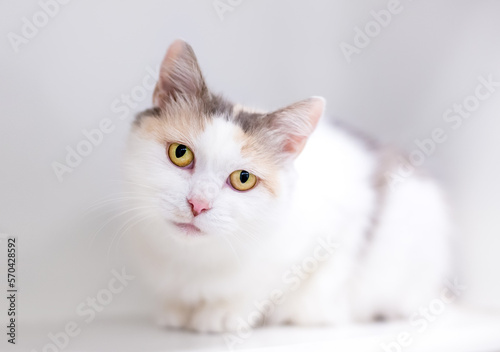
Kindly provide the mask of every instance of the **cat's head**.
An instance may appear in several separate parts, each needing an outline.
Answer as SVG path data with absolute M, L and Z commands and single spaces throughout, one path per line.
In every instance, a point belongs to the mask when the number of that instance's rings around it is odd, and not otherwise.
M 132 129 L 126 165 L 128 183 L 134 186 L 137 200 L 137 208 L 149 213 L 158 221 L 165 224 L 165 231 L 177 238 L 187 242 L 195 242 L 203 239 L 229 236 L 248 236 L 254 238 L 269 228 L 282 213 L 288 201 L 293 181 L 293 161 L 301 151 L 323 113 L 324 103 L 323 98 L 313 97 L 269 113 L 255 111 L 229 102 L 208 89 L 192 49 L 187 43 L 177 40 L 170 46 L 161 66 L 159 79 L 153 97 L 154 107 L 138 115 Z

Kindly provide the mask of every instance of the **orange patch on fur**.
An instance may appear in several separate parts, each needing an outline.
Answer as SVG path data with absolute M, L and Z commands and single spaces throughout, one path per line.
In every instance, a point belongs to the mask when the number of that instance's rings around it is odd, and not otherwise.
M 197 136 L 204 130 L 208 117 L 203 115 L 196 105 L 185 102 L 181 102 L 174 105 L 173 108 L 162 111 L 160 116 L 146 116 L 142 117 L 137 131 L 140 135 L 146 139 L 153 139 L 162 144 L 170 142 L 177 142 L 192 147 Z
M 251 161 L 260 175 L 255 175 L 259 177 L 259 182 L 275 197 L 277 196 L 279 188 L 278 167 L 275 160 L 273 159 L 273 155 L 267 150 L 266 146 L 253 136 L 245 133 L 241 128 L 238 128 L 235 137 L 235 139 L 241 143 L 242 147 L 241 152 L 243 157 Z

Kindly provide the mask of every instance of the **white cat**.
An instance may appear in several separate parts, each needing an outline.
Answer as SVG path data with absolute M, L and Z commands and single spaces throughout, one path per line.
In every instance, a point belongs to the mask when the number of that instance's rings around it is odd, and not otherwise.
M 431 179 L 418 175 L 409 176 L 391 189 L 388 174 L 398 166 L 394 155 L 382 148 L 369 143 L 340 127 L 319 123 L 325 104 L 324 98 L 313 97 L 269 113 L 254 110 L 235 105 L 208 90 L 191 47 L 179 39 L 171 45 L 162 64 L 154 96 L 154 108 L 139 114 L 132 129 L 126 160 L 126 179 L 136 200 L 134 205 L 139 216 L 143 215 L 149 219 L 136 233 L 134 249 L 142 261 L 146 274 L 162 302 L 161 314 L 164 325 L 206 332 L 234 331 L 243 325 L 256 326 L 262 324 L 342 324 L 354 321 L 366 321 L 380 316 L 391 317 L 408 316 L 429 300 L 439 295 L 443 278 L 449 268 L 447 211 L 440 190 Z

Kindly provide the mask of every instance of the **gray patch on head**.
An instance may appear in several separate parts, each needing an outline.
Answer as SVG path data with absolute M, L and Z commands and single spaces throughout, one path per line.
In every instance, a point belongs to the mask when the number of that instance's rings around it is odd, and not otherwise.
M 234 105 L 230 102 L 225 99 L 220 95 L 213 94 L 209 94 L 209 95 L 203 98 L 203 109 L 206 115 L 211 117 L 214 116 L 222 116 L 228 119 L 232 114 Z
M 231 118 L 233 110 L 233 104 L 226 100 L 221 96 L 212 94 L 208 94 L 203 97 L 197 97 L 198 103 L 197 105 L 203 114 L 204 118 L 210 118 L 217 117 L 221 116 L 227 119 Z M 134 125 L 140 126 L 141 120 L 146 117 L 163 118 L 165 117 L 164 110 L 159 107 L 154 107 L 138 113 L 135 118 Z M 177 103 L 181 97 L 176 97 L 171 99 Z
M 245 133 L 249 133 L 263 127 L 265 113 L 259 113 L 242 110 L 235 113 L 235 104 L 234 104 L 226 99 L 221 95 L 211 93 L 201 98 L 203 113 L 209 118 L 222 118 L 239 126 Z
M 267 114 L 263 113 L 259 113 L 242 110 L 235 113 L 235 104 L 225 99 L 222 95 L 210 94 L 207 98 L 203 99 L 203 105 L 205 114 L 209 117 L 220 117 L 239 126 L 246 133 L 250 133 L 263 127 L 264 118 Z
M 261 127 L 262 127 L 262 123 L 266 114 L 262 113 L 249 112 L 242 110 L 232 117 L 231 121 L 235 123 L 240 126 L 245 133 L 250 133 Z
M 141 120 L 146 117 L 154 117 L 158 118 L 161 117 L 161 109 L 157 107 L 154 107 L 143 111 L 136 114 L 135 119 L 133 123 L 135 126 L 139 127 L 141 123 Z

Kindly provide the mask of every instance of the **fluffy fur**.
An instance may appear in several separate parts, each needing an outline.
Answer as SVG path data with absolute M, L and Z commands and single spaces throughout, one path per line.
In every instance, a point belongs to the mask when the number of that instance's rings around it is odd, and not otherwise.
M 161 320 L 166 326 L 211 332 L 232 331 L 245 325 L 276 324 L 341 324 L 372 319 L 380 316 L 391 317 L 408 316 L 439 293 L 449 262 L 447 246 L 448 226 L 446 209 L 439 189 L 432 180 L 421 176 L 410 176 L 393 189 L 389 188 L 387 175 L 396 164 L 391 153 L 368 143 L 337 126 L 318 123 L 324 108 L 324 99 L 314 97 L 274 112 L 266 113 L 231 104 L 208 90 L 191 47 L 182 41 L 175 41 L 169 49 L 163 63 L 154 97 L 154 108 L 140 114 L 132 129 L 126 160 L 126 178 L 136 201 L 134 205 L 138 215 L 148 216 L 148 222 L 136 230 L 134 248 L 161 303 Z M 166 151 L 168 145 L 175 142 L 185 144 L 195 155 L 194 166 L 188 169 L 179 168 L 170 161 Z M 256 175 L 258 179 L 257 187 L 245 192 L 236 191 L 226 181 L 234 170 L 246 170 Z M 197 216 L 193 215 L 188 199 L 193 197 L 206 201 L 210 208 Z M 191 224 L 191 229 L 180 227 L 178 223 Z M 192 231 L 194 225 L 201 231 Z

